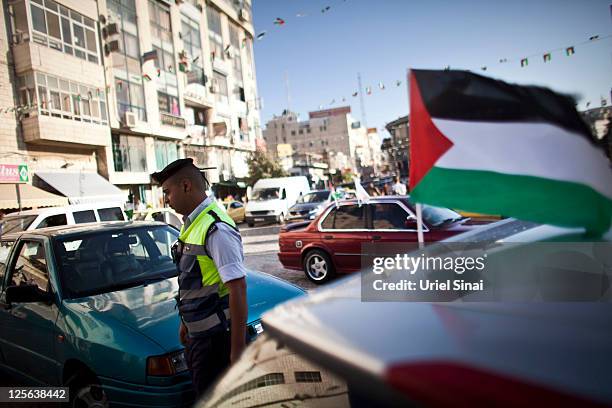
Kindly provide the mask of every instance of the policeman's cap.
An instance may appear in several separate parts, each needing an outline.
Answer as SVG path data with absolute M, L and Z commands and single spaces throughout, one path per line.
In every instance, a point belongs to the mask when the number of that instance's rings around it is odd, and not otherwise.
M 180 170 L 190 166 L 195 168 L 201 171 L 214 168 L 215 167 L 210 167 L 202 169 L 197 168 L 193 163 L 193 158 L 185 158 L 183 159 L 179 159 L 169 164 L 162 170 L 151 174 L 151 178 L 160 185 L 162 184 L 169 178 Z M 202 172 L 203 177 L 206 178 Z

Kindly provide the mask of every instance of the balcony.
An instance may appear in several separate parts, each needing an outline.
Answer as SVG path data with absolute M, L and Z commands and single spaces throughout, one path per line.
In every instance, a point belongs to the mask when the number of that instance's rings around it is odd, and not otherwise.
M 110 145 L 110 128 L 106 125 L 64 119 L 59 117 L 40 115 L 34 115 L 22 120 L 23 130 L 23 134 L 25 142 L 39 145 L 54 145 L 65 146 L 68 144 L 74 146 L 106 146 Z
M 104 87 L 104 70 L 102 66 L 96 63 L 87 61 L 46 46 L 38 44 L 34 42 L 29 41 L 18 44 L 13 47 L 13 52 L 15 63 L 15 69 L 18 74 L 40 69 L 43 65 L 46 73 L 72 79 L 91 86 L 100 87 Z

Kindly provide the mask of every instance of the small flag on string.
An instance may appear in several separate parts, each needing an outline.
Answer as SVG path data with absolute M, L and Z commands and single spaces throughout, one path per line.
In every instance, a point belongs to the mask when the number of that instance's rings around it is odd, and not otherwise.
M 522 59 L 520 61 L 521 68 L 522 67 L 528 66 L 528 59 L 526 58 Z
M 358 94 L 358 92 L 355 92 L 351 95 L 354 97 L 356 97 Z
M 200 55 L 198 55 L 198 56 L 192 59 L 192 63 L 194 63 L 198 61 L 200 57 Z
M 385 89 L 385 85 L 381 82 L 380 81 L 378 85 L 379 89 L 383 90 Z
M 211 61 L 214 61 L 216 57 L 216 51 L 211 51 Z
M 367 87 L 365 88 L 366 92 L 367 95 L 371 95 L 372 91 L 371 87 Z
M 88 95 L 89 99 L 92 99 L 93 95 L 91 91 L 88 91 Z
M 544 63 L 551 61 L 551 53 L 546 53 L 543 55 L 543 59 Z
M 567 47 L 565 51 L 566 51 L 566 56 L 570 56 L 574 54 L 575 52 L 575 50 L 573 46 L 569 46 L 571 47 Z
M 607 100 L 603 97 L 601 97 L 601 107 L 605 107 L 607 104 Z
M 147 81 L 151 81 L 151 77 L 147 74 L 143 74 L 145 75 L 142 75 L 143 79 Z
M 592 103 L 589 101 L 587 102 L 586 103 L 586 104 L 587 109 L 590 105 Z
M 111 86 L 109 85 L 106 86 L 106 91 L 109 92 L 110 92 Z
M 597 35 L 589 37 L 589 41 L 594 41 L 599 39 L 599 35 Z
M 244 38 L 242 40 L 241 46 L 242 44 L 242 48 L 245 48 L 247 44 L 247 40 L 248 39 Z
M 503 58 L 499 60 L 499 63 L 506 63 L 509 61 L 505 58 Z
M 101 91 L 100 88 L 97 88 L 96 91 L 96 95 L 99 97 L 101 95 Z
M 282 26 L 285 24 L 285 20 L 284 20 L 281 18 L 277 17 L 274 22 L 275 25 Z
M 152 50 L 152 51 L 147 52 L 142 55 L 142 59 L 143 63 L 144 63 L 150 60 L 157 60 L 157 52 L 156 50 Z
M 79 94 L 77 94 L 77 101 L 81 101 L 81 95 Z
M 262 31 L 262 32 L 258 34 L 256 38 L 258 39 L 256 40 L 260 40 L 266 35 L 266 31 Z
M 173 72 L 173 68 L 172 64 L 169 64 L 168 66 L 168 70 L 169 72 Z
M 344 96 L 342 99 L 342 102 L 346 102 L 346 98 Z
M 180 62 L 179 65 L 179 71 L 183 72 L 187 72 L 187 63 L 183 62 Z
M 118 81 L 117 83 L 117 87 L 120 89 L 122 89 L 122 81 Z
M 224 49 L 224 53 L 226 54 L 230 54 L 229 53 L 231 49 L 231 44 L 228 44 Z
M 161 73 L 161 69 L 158 68 L 157 71 L 157 77 L 160 77 Z
M 398 80 L 395 82 L 396 86 L 397 87 L 401 86 L 402 81 Z
M 305 13 L 298 13 L 297 12 L 296 17 L 300 18 L 305 17 L 308 15 Z
M 482 66 L 481 69 L 481 70 L 486 71 L 487 69 L 487 67 L 486 66 Z
M 329 6 L 327 6 L 321 10 L 321 13 L 324 13 L 330 10 L 331 7 Z

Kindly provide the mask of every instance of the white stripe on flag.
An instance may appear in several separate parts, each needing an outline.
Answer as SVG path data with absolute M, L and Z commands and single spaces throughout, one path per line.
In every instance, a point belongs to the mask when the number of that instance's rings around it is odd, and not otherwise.
M 438 119 L 433 118 L 433 124 L 455 145 L 435 162 L 436 167 L 454 169 L 496 172 L 506 174 L 530 176 L 561 181 L 573 182 L 587 185 L 612 200 L 612 170 L 608 161 L 603 152 L 594 146 L 583 136 L 547 123 L 491 122 L 474 122 Z

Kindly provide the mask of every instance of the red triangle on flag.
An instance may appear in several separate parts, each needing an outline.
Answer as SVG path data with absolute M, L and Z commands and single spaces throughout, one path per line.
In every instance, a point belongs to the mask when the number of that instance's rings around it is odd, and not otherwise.
M 448 138 L 443 135 L 433 123 L 430 115 L 422 99 L 421 95 L 414 72 L 411 72 L 409 77 L 410 89 L 409 100 L 410 98 L 410 115 L 409 119 L 410 137 L 410 165 L 409 174 L 410 190 L 413 190 L 415 187 L 434 165 L 441 156 L 454 145 Z

